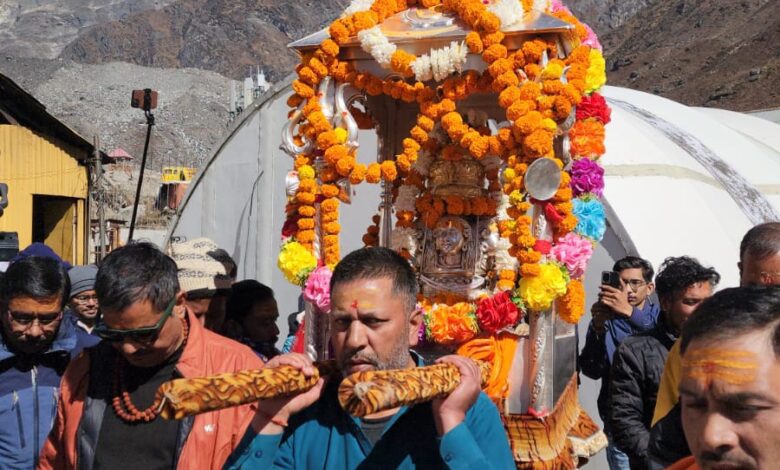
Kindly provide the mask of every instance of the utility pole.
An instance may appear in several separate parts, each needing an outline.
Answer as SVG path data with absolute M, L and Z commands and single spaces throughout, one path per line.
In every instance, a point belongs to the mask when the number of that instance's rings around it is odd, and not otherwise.
M 102 261 L 106 255 L 106 242 L 105 209 L 105 202 L 103 182 L 104 174 L 102 166 L 102 161 L 99 149 L 99 137 L 95 136 L 94 151 L 95 166 L 97 174 L 97 182 L 96 186 L 97 200 L 97 210 L 99 222 L 99 250 L 98 263 Z

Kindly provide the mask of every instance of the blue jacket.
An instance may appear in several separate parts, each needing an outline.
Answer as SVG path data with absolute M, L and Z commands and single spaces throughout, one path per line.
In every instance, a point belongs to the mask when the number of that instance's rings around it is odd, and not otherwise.
M 483 392 L 477 400 L 467 413 L 465 421 L 440 438 L 437 435 L 430 402 L 403 408 L 387 423 L 380 439 L 373 447 L 360 428 L 359 419 L 350 416 L 340 408 L 337 397 L 338 382 L 332 380 L 326 387 L 321 398 L 311 406 L 292 418 L 284 434 L 272 435 L 258 435 L 250 427 L 234 453 L 225 465 L 226 469 L 355 469 L 359 468 L 428 469 L 514 469 L 515 465 L 497 408 Z
M 56 414 L 61 376 L 71 359 L 76 357 L 83 348 L 96 344 L 100 338 L 92 337 L 77 329 L 68 321 L 62 321 L 54 341 L 48 351 L 36 356 L 18 356 L 7 347 L 4 340 L 0 339 L 0 468 L 5 470 L 18 469 L 28 470 L 34 468 L 37 463 L 39 453 L 53 424 Z
M 591 322 L 588 328 L 585 345 L 580 356 L 580 366 L 583 373 L 589 378 L 602 381 L 597 403 L 600 416 L 604 421 L 609 408 L 609 375 L 615 352 L 624 339 L 632 335 L 650 331 L 656 326 L 660 310 L 659 306 L 648 299 L 642 309 L 634 307 L 632 315 L 627 318 L 621 315 L 617 315 L 612 319 L 606 321 L 604 333 L 597 333 Z

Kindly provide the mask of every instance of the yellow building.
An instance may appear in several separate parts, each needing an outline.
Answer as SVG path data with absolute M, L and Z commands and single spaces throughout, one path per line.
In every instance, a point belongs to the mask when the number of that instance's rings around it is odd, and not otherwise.
M 86 163 L 93 156 L 94 146 L 48 113 L 43 105 L 8 78 L 0 74 L 0 183 L 8 185 L 7 206 L 0 217 L 0 232 L 18 232 L 20 250 L 33 242 L 44 242 L 65 260 L 73 264 L 87 263 L 89 219 L 88 215 L 89 169 Z

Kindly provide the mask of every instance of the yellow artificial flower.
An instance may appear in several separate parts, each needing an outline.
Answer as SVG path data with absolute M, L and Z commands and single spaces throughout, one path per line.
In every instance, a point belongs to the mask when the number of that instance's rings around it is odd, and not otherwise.
M 531 277 L 524 277 L 520 280 L 519 287 L 520 295 L 526 306 L 532 310 L 545 310 L 549 308 L 554 300 L 558 297 L 565 294 L 567 290 L 567 280 L 560 267 L 554 264 L 545 263 L 539 265 L 539 275 Z
M 589 53 L 589 65 L 585 80 L 586 87 L 585 88 L 585 92 L 589 94 L 603 86 L 606 82 L 605 61 L 600 51 L 594 48 L 592 48 Z
M 312 253 L 299 243 L 292 241 L 283 245 L 278 258 L 278 266 L 288 281 L 299 286 L 303 287 L 309 274 L 317 267 L 317 260 Z

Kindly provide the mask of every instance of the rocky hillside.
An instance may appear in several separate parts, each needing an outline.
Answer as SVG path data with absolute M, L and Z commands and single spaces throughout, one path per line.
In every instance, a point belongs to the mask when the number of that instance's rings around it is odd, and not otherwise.
M 88 140 L 99 135 L 101 147 L 107 151 L 117 147 L 123 148 L 140 162 L 146 129 L 143 111 L 130 107 L 131 90 L 149 87 L 159 91 L 160 95 L 150 146 L 149 167 L 158 169 L 162 166 L 183 164 L 200 166 L 223 137 L 226 130 L 228 79 L 216 73 L 193 69 L 159 69 L 124 63 L 110 63 L 98 65 L 36 59 L 7 59 L 0 62 L 0 72 L 8 75 L 45 105 L 50 113 L 64 121 Z
M 3 0 L 0 4 L 0 55 L 19 57 L 27 57 L 53 59 L 59 55 L 63 48 L 76 39 L 81 32 L 94 25 L 126 18 L 143 11 L 162 8 L 174 0 Z
M 776 0 L 756 0 L 737 2 L 718 0 L 656 0 L 640 10 L 618 28 L 610 31 L 601 37 L 608 60 L 608 78 L 610 83 L 655 93 L 691 105 L 716 107 L 743 111 L 780 106 L 780 2 Z
M 108 61 L 121 61 L 150 66 L 171 68 L 190 67 L 214 71 L 236 79 L 244 79 L 249 66 L 260 65 L 270 72 L 270 79 L 277 80 L 285 76 L 295 67 L 295 55 L 285 47 L 290 41 L 315 31 L 337 16 L 347 4 L 348 0 L 298 0 L 290 2 L 280 2 L 276 0 L 179 0 L 158 10 L 149 10 L 120 20 L 103 23 L 86 30 L 62 51 L 60 58 L 90 63 L 100 63 Z

